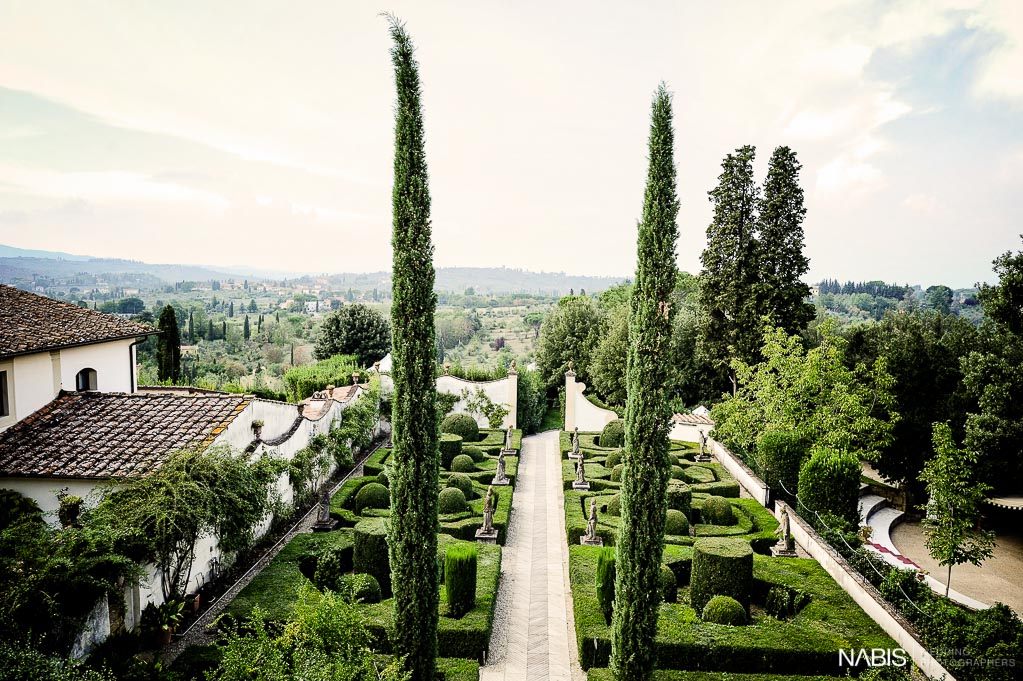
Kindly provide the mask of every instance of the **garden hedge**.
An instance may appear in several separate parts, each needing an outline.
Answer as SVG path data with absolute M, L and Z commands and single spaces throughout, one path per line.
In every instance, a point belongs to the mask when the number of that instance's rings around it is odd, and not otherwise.
M 466 474 L 460 473 L 453 473 L 448 476 L 446 483 L 446 487 L 456 488 L 462 491 L 466 500 L 470 499 L 473 495 L 473 482 Z
M 731 505 L 726 498 L 717 496 L 711 496 L 704 500 L 700 510 L 702 523 L 714 525 L 729 526 L 736 524 L 736 518 Z
M 620 448 L 613 451 L 607 455 L 604 465 L 606 467 L 613 470 L 621 461 L 623 452 Z
M 478 425 L 474 418 L 466 414 L 450 414 L 442 421 L 440 429 L 442 433 L 448 433 L 460 436 L 464 442 L 468 443 L 472 442 L 476 442 L 480 440 L 480 433 Z
M 673 509 L 668 509 L 666 517 L 665 530 L 665 534 L 670 535 L 689 536 L 689 520 L 683 512 Z
M 667 485 L 666 498 L 668 508 L 680 511 L 688 516 L 690 512 L 692 500 L 692 489 L 685 483 L 678 480 L 669 480 Z
M 389 562 L 387 539 L 387 530 L 383 520 L 378 518 L 369 518 L 360 521 L 355 527 L 354 534 L 354 541 L 353 560 L 355 572 L 368 574 L 376 578 L 385 597 L 391 597 L 391 572 Z
M 600 435 L 599 442 L 600 446 L 606 448 L 622 447 L 624 444 L 624 420 L 620 419 L 615 419 L 605 425 Z
M 450 465 L 450 469 L 452 472 L 465 473 L 471 473 L 476 471 L 476 466 L 474 461 L 469 455 L 463 454 L 459 454 L 453 458 Z
M 724 595 L 716 595 L 707 602 L 702 611 L 702 618 L 704 622 L 723 625 L 738 626 L 747 624 L 747 614 L 742 604 L 732 597 Z
M 458 619 L 471 611 L 475 604 L 477 575 L 477 563 L 478 555 L 476 547 L 472 545 L 458 544 L 448 547 L 445 553 L 444 572 L 445 591 L 448 608 L 448 614 L 452 617 Z
M 441 459 L 441 466 L 446 469 L 450 470 L 452 460 L 462 452 L 463 440 L 459 435 L 447 433 L 442 433 L 439 442 L 439 447 Z
M 661 571 L 661 580 L 662 600 L 667 603 L 676 603 L 678 594 L 677 580 L 673 571 L 667 564 L 662 564 Z
M 389 507 L 390 503 L 390 495 L 387 487 L 377 482 L 370 482 L 362 487 L 358 492 L 355 499 L 355 509 L 357 513 L 362 513 L 363 510 L 368 508 L 379 509 L 385 509 Z
M 705 605 L 716 595 L 724 595 L 735 598 L 748 613 L 751 599 L 753 576 L 753 551 L 748 541 L 735 538 L 702 538 L 695 541 L 691 580 L 690 601 L 692 608 L 701 613 Z
M 470 445 L 471 446 L 463 446 L 461 453 L 464 455 L 468 455 L 473 461 L 478 463 L 485 461 L 486 457 L 484 450 L 479 447 Z
M 378 603 L 382 598 L 382 590 L 378 580 L 371 575 L 363 573 L 356 573 L 342 575 L 341 584 L 344 592 L 349 594 L 353 603 Z
M 444 515 L 460 513 L 468 509 L 468 505 L 465 496 L 461 489 L 454 487 L 447 487 L 440 491 L 438 502 L 438 509 L 440 514 Z
M 799 493 L 801 505 L 813 512 L 800 510 L 801 515 L 815 523 L 814 511 L 821 516 L 830 513 L 845 519 L 855 527 L 859 522 L 858 504 L 860 480 L 862 466 L 855 454 L 828 449 L 818 449 L 801 466 L 799 473 Z

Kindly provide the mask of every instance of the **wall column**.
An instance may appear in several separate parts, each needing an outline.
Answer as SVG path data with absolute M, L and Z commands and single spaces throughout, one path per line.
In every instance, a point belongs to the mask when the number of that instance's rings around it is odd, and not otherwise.
M 517 428 L 517 399 L 518 373 L 515 367 L 514 359 L 508 371 L 508 390 L 506 403 L 509 405 L 509 423 L 512 428 Z
M 576 409 L 575 400 L 577 395 L 576 386 L 576 373 L 573 369 L 572 363 L 570 362 L 568 371 L 565 375 L 565 420 L 564 429 L 570 433 L 574 430 L 576 423 Z

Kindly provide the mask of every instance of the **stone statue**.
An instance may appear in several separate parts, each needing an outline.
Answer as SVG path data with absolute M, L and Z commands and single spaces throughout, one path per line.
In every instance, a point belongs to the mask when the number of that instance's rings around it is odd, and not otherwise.
M 506 472 L 505 450 L 501 450 L 498 456 L 497 467 L 495 475 L 492 480 L 492 484 L 501 485 L 507 485 L 509 482 Z
M 511 425 L 509 425 L 506 431 L 504 450 L 511 450 L 512 448 L 513 430 Z
M 573 438 L 572 450 L 572 454 L 574 458 L 581 459 L 580 448 L 578 435 L 577 431 Z
M 586 539 L 590 542 L 594 542 L 597 538 L 597 524 L 598 520 L 597 515 L 597 505 L 596 498 L 591 498 L 589 514 L 587 525 Z
M 779 526 L 775 533 L 779 540 L 779 547 L 786 553 L 795 553 L 794 540 L 790 531 L 790 519 L 786 508 L 782 508 L 779 520 Z
M 490 533 L 494 532 L 493 520 L 495 511 L 494 507 L 493 498 L 494 494 L 492 485 L 487 490 L 483 512 L 483 524 L 481 530 L 482 533 Z
M 706 446 L 707 440 L 705 432 L 702 429 L 699 431 L 701 440 L 700 441 L 700 454 L 703 455 L 706 453 Z
M 579 458 L 577 462 L 577 469 L 576 467 L 577 474 L 576 478 L 575 483 L 581 485 L 586 484 L 584 464 L 583 459 Z
M 321 491 L 319 497 L 319 505 L 318 509 L 317 522 L 322 523 L 329 521 L 330 505 L 330 495 L 328 490 L 325 485 Z

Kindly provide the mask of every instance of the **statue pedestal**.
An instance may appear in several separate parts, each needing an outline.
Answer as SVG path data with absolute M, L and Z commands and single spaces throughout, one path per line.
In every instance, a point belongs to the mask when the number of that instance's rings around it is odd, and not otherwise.
M 569 460 L 573 461 L 577 461 L 581 459 L 583 455 L 576 455 L 571 452 L 568 452 L 567 457 Z
M 798 557 L 798 553 L 794 550 L 789 550 L 785 544 L 783 543 L 772 546 L 771 551 L 773 557 L 784 557 L 791 558 Z
M 513 449 L 508 449 L 506 448 L 501 450 L 501 453 L 505 455 L 506 456 L 517 456 L 520 454 Z
M 588 482 L 582 483 L 577 482 L 573 482 L 572 486 L 573 490 L 578 491 L 590 491 L 590 485 Z
M 588 539 L 584 536 L 580 536 L 580 544 L 586 546 L 594 546 L 601 547 L 603 546 L 603 542 L 602 538 L 598 537 L 592 540 Z
M 710 454 L 700 454 L 695 457 L 696 462 L 704 463 L 711 462 L 712 458 Z
M 313 532 L 327 532 L 336 530 L 339 525 L 339 521 L 332 518 L 328 518 L 324 520 L 319 520 L 314 523 L 311 528 Z
M 490 485 L 499 486 L 506 486 L 510 484 L 510 479 L 506 477 L 500 479 L 495 476 L 491 481 Z
M 481 528 L 475 532 L 476 541 L 488 544 L 497 544 L 498 532 L 496 528 L 486 532 Z

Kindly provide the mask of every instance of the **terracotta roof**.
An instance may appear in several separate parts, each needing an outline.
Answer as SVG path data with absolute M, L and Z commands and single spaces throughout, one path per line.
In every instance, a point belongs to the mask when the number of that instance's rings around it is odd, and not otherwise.
M 84 392 L 64 394 L 0 434 L 0 477 L 33 477 L 106 478 L 140 476 L 155 470 L 166 461 L 172 451 L 188 446 L 210 444 L 250 402 L 250 398 L 239 395 L 200 395 L 196 396 Z
M 48 350 L 152 334 L 159 332 L 151 326 L 127 320 L 65 302 L 23 291 L 13 287 L 0 284 L 0 358 Z
M 705 416 L 693 414 L 683 414 L 675 413 L 672 418 L 672 422 L 687 425 L 714 425 L 714 422 Z

